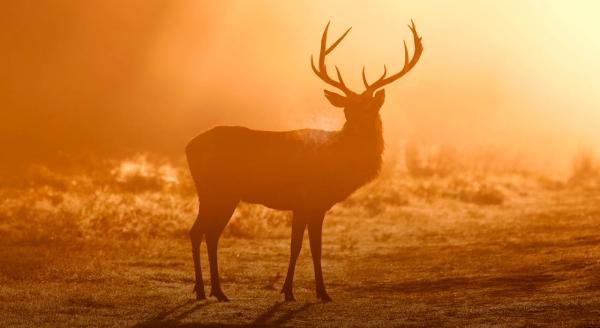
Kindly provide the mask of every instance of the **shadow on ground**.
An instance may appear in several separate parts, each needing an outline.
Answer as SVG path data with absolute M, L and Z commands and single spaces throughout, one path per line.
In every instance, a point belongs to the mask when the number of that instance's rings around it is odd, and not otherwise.
M 284 304 L 288 305 L 291 303 L 279 302 L 272 305 L 265 310 L 250 323 L 234 324 L 213 323 L 181 322 L 181 321 L 218 303 L 211 301 L 205 301 L 200 303 L 190 300 L 158 314 L 149 320 L 136 324 L 132 328 L 174 327 L 183 328 L 218 327 L 254 327 L 258 326 L 265 327 L 279 327 L 310 307 L 316 303 L 306 303 L 290 308 L 287 306 L 286 310 L 282 307 Z
M 514 294 L 531 293 L 551 284 L 563 281 L 563 278 L 547 273 L 516 273 L 514 274 L 487 277 L 483 276 L 453 277 L 430 280 L 421 280 L 396 283 L 365 283 L 360 286 L 349 287 L 343 288 L 348 291 L 359 293 L 422 293 L 420 294 L 459 291 L 485 290 L 497 292 L 500 297 L 502 293 L 506 296 Z

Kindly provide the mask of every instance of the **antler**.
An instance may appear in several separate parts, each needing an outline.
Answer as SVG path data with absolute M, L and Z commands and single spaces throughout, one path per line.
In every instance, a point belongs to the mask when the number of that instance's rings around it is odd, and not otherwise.
M 351 27 L 336 41 L 328 48 L 326 46 L 328 28 L 331 22 L 328 22 L 323 33 L 321 41 L 319 57 L 318 69 L 314 66 L 313 57 L 311 54 L 311 65 L 312 69 L 317 76 L 325 82 L 334 87 L 339 89 L 347 95 L 354 93 L 345 85 L 340 72 L 337 66 L 335 66 L 336 71 L 339 82 L 330 77 L 327 73 L 327 69 L 325 65 L 325 56 L 335 49 L 335 48 L 343 39 L 348 33 L 351 29 Z
M 399 72 L 393 75 L 386 78 L 387 69 L 384 64 L 384 72 L 382 76 L 376 81 L 373 84 L 369 85 L 366 78 L 365 73 L 364 66 L 362 71 L 363 82 L 368 92 L 372 92 L 398 79 L 404 75 L 412 69 L 418 61 L 420 57 L 423 50 L 423 47 L 421 42 L 422 38 L 418 36 L 414 22 L 411 19 L 411 25 L 408 26 L 412 32 L 414 40 L 415 48 L 413 57 L 409 61 L 408 49 L 404 40 L 405 61 L 403 69 Z

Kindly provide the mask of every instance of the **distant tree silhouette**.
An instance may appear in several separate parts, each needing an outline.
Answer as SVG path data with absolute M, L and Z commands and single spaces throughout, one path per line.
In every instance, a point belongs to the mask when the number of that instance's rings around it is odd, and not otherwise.
M 336 66 L 337 80 L 328 75 L 324 58 L 343 40 L 350 28 L 330 46 L 326 46 L 328 23 L 322 36 L 317 67 L 311 58 L 311 66 L 315 74 L 326 83 L 340 90 L 344 95 L 325 90 L 325 96 L 333 106 L 343 108 L 346 120 L 342 129 L 336 132 L 308 129 L 280 132 L 250 130 L 244 127 L 216 127 L 194 138 L 186 147 L 187 160 L 197 191 L 199 206 L 197 218 L 190 231 L 195 272 L 195 290 L 197 300 L 206 299 L 202 277 L 199 251 L 202 240 L 206 238 L 211 278 L 211 296 L 215 296 L 219 301 L 229 301 L 221 288 L 218 271 L 217 256 L 217 247 L 220 236 L 240 200 L 260 204 L 276 209 L 293 211 L 291 239 L 291 253 L 287 275 L 282 290 L 286 300 L 294 300 L 292 285 L 296 261 L 301 249 L 304 231 L 307 227 L 314 267 L 317 297 L 323 301 L 331 301 L 325 287 L 321 267 L 322 226 L 325 214 L 333 205 L 343 200 L 360 187 L 376 177 L 381 167 L 383 148 L 382 125 L 379 111 L 384 102 L 385 92 L 382 87 L 400 78 L 413 68 L 421 56 L 423 48 L 413 21 L 409 27 L 413 34 L 415 49 L 413 57 L 409 59 L 408 50 L 404 42 L 405 64 L 401 71 L 387 78 L 385 65 L 383 75 L 372 84 L 367 83 L 364 67 L 362 73 L 365 91 L 359 94 L 352 91 L 345 85 L 340 72 Z

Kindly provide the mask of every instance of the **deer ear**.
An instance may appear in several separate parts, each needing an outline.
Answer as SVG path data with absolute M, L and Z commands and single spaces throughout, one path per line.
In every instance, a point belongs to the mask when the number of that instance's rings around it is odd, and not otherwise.
M 345 107 L 346 103 L 346 97 L 330 91 L 326 90 L 324 90 L 325 97 L 326 97 L 333 106 L 342 108 Z
M 381 89 L 375 93 L 373 100 L 375 107 L 379 110 L 383 104 L 385 99 L 385 89 Z

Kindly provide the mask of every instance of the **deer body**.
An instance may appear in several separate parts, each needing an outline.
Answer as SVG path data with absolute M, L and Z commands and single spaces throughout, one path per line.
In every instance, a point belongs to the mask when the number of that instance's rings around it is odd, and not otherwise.
M 296 261 L 301 249 L 304 231 L 308 229 L 315 276 L 317 297 L 325 301 L 331 300 L 325 289 L 321 266 L 322 225 L 326 212 L 335 204 L 345 199 L 357 189 L 377 176 L 380 168 L 383 149 L 382 125 L 379 112 L 386 95 L 381 87 L 396 80 L 408 72 L 417 62 L 423 49 L 414 25 L 410 26 L 415 42 L 415 54 L 409 62 L 405 44 L 405 64 L 402 71 L 386 78 L 386 72 L 373 84 L 368 84 L 363 68 L 363 80 L 366 90 L 358 95 L 346 87 L 336 66 L 338 81 L 328 77 L 324 57 L 337 46 L 350 30 L 345 32 L 332 46 L 326 47 L 327 27 L 322 37 L 318 68 L 311 62 L 313 70 L 323 81 L 342 91 L 344 95 L 325 90 L 325 96 L 333 106 L 343 108 L 346 120 L 342 129 L 338 131 L 328 131 L 308 129 L 280 132 L 252 130 L 244 127 L 216 127 L 194 138 L 186 147 L 186 155 L 199 200 L 198 216 L 190 231 L 196 280 L 194 289 L 197 299 L 205 299 L 200 261 L 199 250 L 202 239 L 206 238 L 211 278 L 211 295 L 222 301 L 229 300 L 221 289 L 218 272 L 217 255 L 218 239 L 240 201 L 261 204 L 271 208 L 293 211 L 291 242 L 291 252 L 287 275 L 282 290 L 286 300 L 294 300 L 292 285 Z
M 198 181 L 197 187 L 199 194 L 219 193 L 224 197 L 234 198 L 245 202 L 261 204 L 279 210 L 296 210 L 307 209 L 325 211 L 346 198 L 353 192 L 376 176 L 381 165 L 381 156 L 383 149 L 383 141 L 380 126 L 372 131 L 349 131 L 344 129 L 334 132 L 308 129 L 282 132 L 258 131 L 240 127 L 217 127 L 197 137 L 190 142 L 186 150 L 194 179 Z

